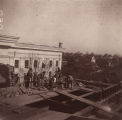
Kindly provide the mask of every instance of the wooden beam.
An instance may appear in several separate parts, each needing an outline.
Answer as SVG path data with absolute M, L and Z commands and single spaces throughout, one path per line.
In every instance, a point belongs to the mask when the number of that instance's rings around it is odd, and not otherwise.
M 81 87 L 81 90 L 85 90 L 90 92 L 94 92 L 95 91 L 89 88 Z
M 86 108 L 75 113 L 73 115 L 77 116 L 81 116 L 93 110 L 95 108 L 93 106 L 90 106 L 86 107 Z M 99 102 L 98 103 L 102 104 L 110 99 L 115 96 L 121 93 L 122 91 L 122 90 L 121 91 L 117 91 L 117 92 L 113 94 L 115 95 L 111 94 L 113 95 L 107 97 L 106 99 L 102 100 Z M 115 111 L 119 111 L 121 107 L 122 106 L 118 107 Z M 81 97 L 82 97 L 82 96 L 81 95 Z
M 97 103 L 103 104 L 101 103 L 103 103 L 115 96 L 121 93 L 122 91 L 122 90 L 120 90 L 116 92 L 104 99 Z
M 92 92 L 91 92 L 81 95 L 81 97 L 85 97 L 93 94 L 97 92 L 94 91 Z
M 89 106 L 85 108 L 73 114 L 73 115 L 78 116 L 82 116 L 88 113 L 94 109 L 94 107 L 90 106 Z
M 78 79 L 74 79 L 77 81 L 88 83 L 93 84 L 91 83 L 99 84 L 107 86 L 109 86 L 113 84 L 101 82 L 99 83 L 95 81 L 91 81 Z
M 107 120 L 105 119 L 93 118 L 81 116 L 71 115 L 73 116 L 71 116 L 65 120 Z
M 122 116 L 118 113 L 114 111 L 110 110 L 108 110 L 103 106 L 102 105 L 89 100 L 85 98 L 79 97 L 68 93 L 56 90 L 56 92 L 65 96 L 67 96 L 71 98 L 75 99 L 79 101 L 87 104 L 94 107 L 99 109 L 108 113 L 116 116 L 120 118 L 122 118 Z

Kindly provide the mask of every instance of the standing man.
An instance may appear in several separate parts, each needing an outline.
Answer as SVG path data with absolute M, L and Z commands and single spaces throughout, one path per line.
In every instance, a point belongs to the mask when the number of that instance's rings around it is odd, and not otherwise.
M 55 74 L 52 78 L 52 88 L 55 90 L 57 87 L 57 80 Z
M 65 80 L 65 88 L 69 88 L 69 84 L 68 75 L 66 75 Z
M 28 83 L 29 81 L 29 87 L 32 87 L 33 85 L 33 75 L 32 68 L 30 68 L 27 73 Z
M 37 72 L 34 72 L 33 80 L 33 84 L 36 88 L 38 85 L 38 77 Z
M 71 88 L 72 90 L 73 86 L 73 78 L 70 74 L 68 77 L 68 82 L 69 86 L 68 84 L 69 88 Z
M 51 76 L 49 76 L 49 89 L 51 89 L 52 91 L 53 87 L 53 77 Z

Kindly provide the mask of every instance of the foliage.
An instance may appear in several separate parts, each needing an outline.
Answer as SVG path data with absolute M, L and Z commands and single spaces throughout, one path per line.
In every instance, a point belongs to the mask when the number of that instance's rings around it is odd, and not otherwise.
M 75 53 L 64 53 L 63 56 L 63 60 L 65 64 L 63 64 L 62 69 L 63 74 L 65 75 L 70 74 L 74 76 L 76 78 L 84 79 L 89 80 L 91 79 L 91 73 L 97 71 L 98 69 L 94 69 L 95 65 L 91 62 L 91 58 L 94 56 L 96 60 L 96 65 L 97 65 L 99 69 L 100 70 L 102 71 L 98 78 L 96 76 L 96 79 L 101 80 L 100 78 L 105 79 L 102 81 L 109 82 L 116 82 L 121 80 L 122 68 L 122 57 L 118 56 L 119 55 L 114 55 L 114 56 L 106 54 L 104 55 L 98 55 L 91 53 L 83 54 L 79 52 Z

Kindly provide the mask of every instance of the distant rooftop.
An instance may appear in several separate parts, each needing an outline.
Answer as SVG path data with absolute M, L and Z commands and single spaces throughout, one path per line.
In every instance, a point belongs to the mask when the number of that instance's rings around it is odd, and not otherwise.
M 19 37 L 11 36 L 0 34 L 0 37 L 3 38 L 15 39 L 19 39 Z
M 62 52 L 63 50 L 63 48 L 54 46 L 42 45 L 33 44 L 29 43 L 21 43 L 17 41 L 21 38 L 18 37 L 5 35 L 0 34 L 0 45 L 4 46 L 8 46 L 12 48 L 28 49 L 35 50 L 51 51 Z

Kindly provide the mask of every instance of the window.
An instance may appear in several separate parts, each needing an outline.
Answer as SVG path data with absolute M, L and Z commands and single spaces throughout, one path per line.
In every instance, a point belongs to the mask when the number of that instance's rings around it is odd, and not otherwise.
M 52 60 L 50 60 L 49 63 L 49 67 L 52 67 Z
M 34 68 L 37 68 L 38 64 L 38 61 L 36 60 L 34 60 Z
M 42 68 L 45 68 L 46 67 L 44 63 L 42 63 Z
M 46 72 L 47 71 L 43 71 L 42 75 L 44 79 Z
M 15 68 L 19 68 L 19 60 L 15 60 Z
M 50 70 L 49 75 L 50 78 L 52 74 Z
M 57 59 L 56 64 L 57 67 L 59 63 Z
M 29 68 L 29 60 L 25 60 L 25 68 Z

